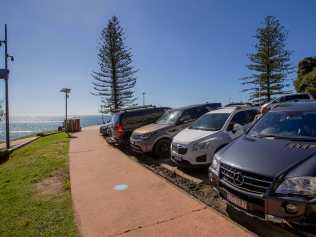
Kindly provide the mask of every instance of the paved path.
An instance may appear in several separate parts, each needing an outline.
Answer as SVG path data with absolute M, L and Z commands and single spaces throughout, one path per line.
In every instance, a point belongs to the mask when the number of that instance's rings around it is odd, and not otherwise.
M 15 149 L 21 146 L 23 146 L 37 139 L 39 137 L 35 136 L 31 136 L 33 137 L 29 137 L 15 140 L 10 142 L 11 149 Z M 0 150 L 4 149 L 6 148 L 6 144 L 5 142 L 0 144 Z
M 72 194 L 78 225 L 82 236 L 120 236 L 124 237 L 129 236 L 181 236 L 185 237 L 192 236 L 230 236 L 234 237 L 245 236 L 251 236 L 248 232 L 233 223 L 212 209 L 205 206 L 163 179 L 135 162 L 127 158 L 123 153 L 107 144 L 103 138 L 99 136 L 97 127 L 89 127 L 74 135 L 78 138 L 71 139 L 70 150 L 70 171 Z M 124 191 L 116 191 L 113 187 L 118 184 L 128 184 L 128 189 Z

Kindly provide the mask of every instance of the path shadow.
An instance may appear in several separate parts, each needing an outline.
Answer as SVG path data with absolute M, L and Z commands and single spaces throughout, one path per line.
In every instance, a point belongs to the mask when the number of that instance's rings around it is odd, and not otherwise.
M 10 152 L 8 150 L 4 149 L 5 150 L 0 150 L 0 165 L 4 163 L 9 160 L 10 154 Z
M 263 237 L 291 237 L 304 236 L 293 229 L 285 225 L 274 224 L 269 222 L 263 221 L 257 218 L 252 217 L 236 209 L 230 205 L 227 205 L 226 211 L 229 217 L 235 222 L 243 226 L 249 230 Z

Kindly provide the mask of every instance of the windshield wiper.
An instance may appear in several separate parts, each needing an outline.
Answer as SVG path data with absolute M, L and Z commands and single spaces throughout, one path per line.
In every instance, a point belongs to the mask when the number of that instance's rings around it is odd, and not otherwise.
M 261 138 L 267 138 L 282 139 L 288 139 L 288 137 L 281 136 L 273 134 L 267 134 L 261 135 L 263 134 L 259 134 L 257 135 L 252 135 L 252 137 Z
M 264 135 L 255 135 L 252 137 L 261 138 L 268 138 L 281 139 L 297 141 L 316 141 L 316 138 L 306 137 L 298 137 L 284 136 L 273 134 L 266 134 Z
M 190 127 L 190 129 L 200 130 L 207 131 L 219 131 L 217 129 L 209 128 L 194 127 Z
M 305 137 L 304 136 L 300 137 L 288 137 L 289 140 L 298 141 L 316 141 L 316 138 L 309 137 Z

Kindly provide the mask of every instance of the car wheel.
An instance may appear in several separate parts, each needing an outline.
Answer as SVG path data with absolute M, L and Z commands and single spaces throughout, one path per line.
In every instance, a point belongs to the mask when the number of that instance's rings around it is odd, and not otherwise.
M 171 141 L 168 139 L 162 139 L 157 142 L 154 147 L 154 156 L 157 158 L 169 158 L 170 156 L 170 149 Z

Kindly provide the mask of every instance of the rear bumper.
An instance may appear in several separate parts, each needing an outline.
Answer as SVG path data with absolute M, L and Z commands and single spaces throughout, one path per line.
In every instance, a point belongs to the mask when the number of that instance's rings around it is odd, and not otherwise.
M 216 174 L 210 172 L 210 183 L 223 199 L 235 208 L 245 213 L 245 214 L 253 216 L 265 221 L 268 221 L 276 223 L 285 223 L 290 225 L 294 225 L 302 227 L 316 227 L 316 200 L 307 200 L 303 198 L 297 197 L 283 196 L 278 196 L 274 194 L 265 194 L 260 197 L 251 193 L 247 193 L 243 191 L 239 190 L 231 185 L 220 180 Z M 228 194 L 232 194 L 238 198 L 247 202 L 247 209 L 243 209 L 231 202 L 227 198 Z M 290 204 L 296 206 L 296 211 L 292 213 L 286 208 Z

